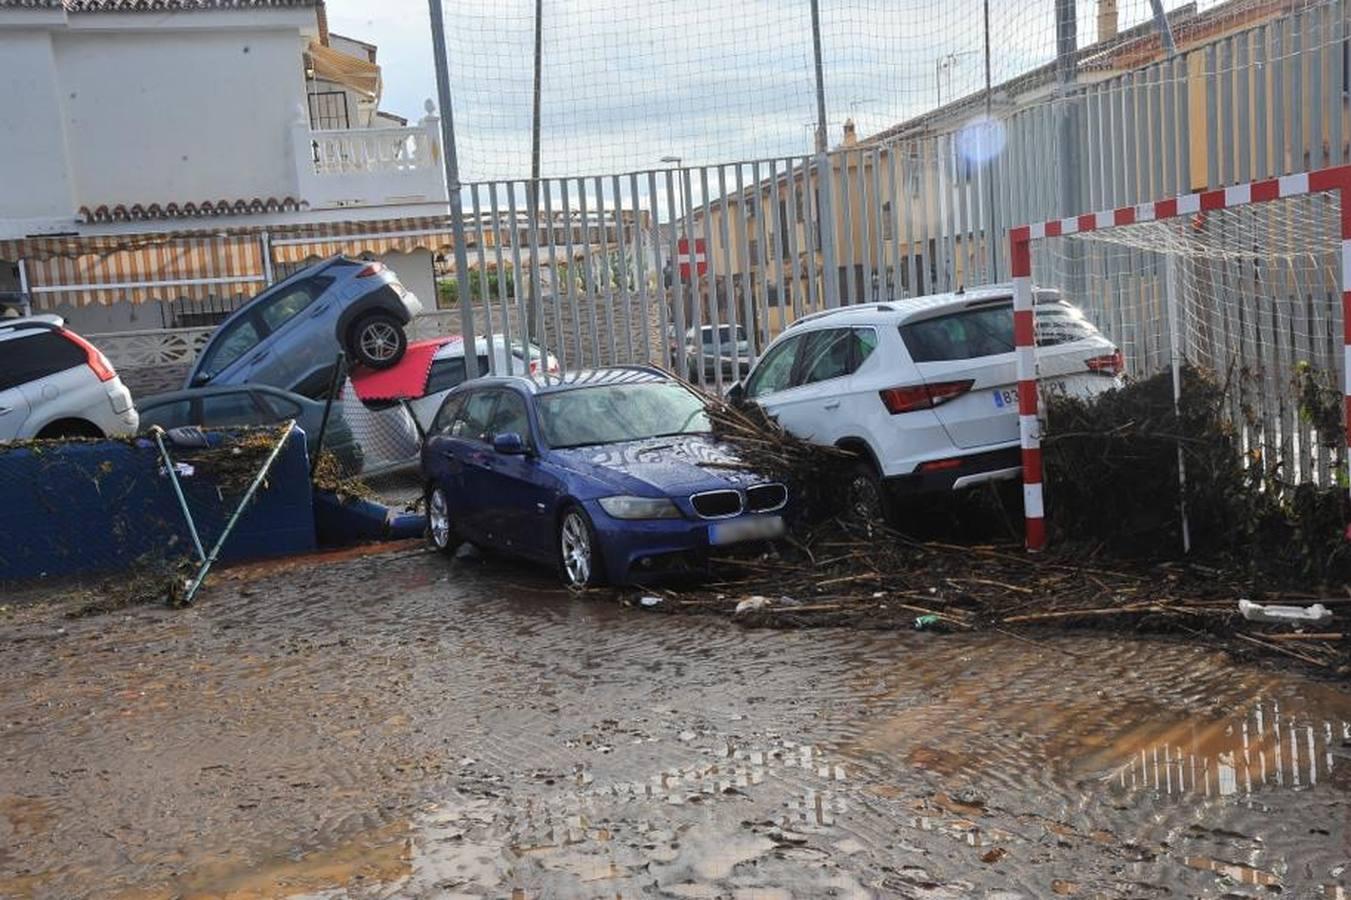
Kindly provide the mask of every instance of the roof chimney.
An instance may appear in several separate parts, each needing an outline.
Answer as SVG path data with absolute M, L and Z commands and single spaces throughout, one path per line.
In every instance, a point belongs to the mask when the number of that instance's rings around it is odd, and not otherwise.
M 1098 0 L 1098 42 L 1103 42 L 1115 39 L 1119 32 L 1119 23 L 1118 4 L 1117 0 Z
M 845 121 L 843 128 L 843 146 L 848 147 L 856 146 L 858 142 L 855 123 L 851 117 Z
M 324 0 L 320 0 L 316 5 L 316 14 L 318 29 L 318 41 L 323 46 L 329 46 L 330 42 L 330 37 L 326 9 L 326 5 Z

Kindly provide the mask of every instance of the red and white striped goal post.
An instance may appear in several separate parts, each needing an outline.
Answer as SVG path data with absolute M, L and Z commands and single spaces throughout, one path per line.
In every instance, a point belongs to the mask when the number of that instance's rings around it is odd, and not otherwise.
M 1157 201 L 1020 226 L 1010 230 L 1011 267 L 1014 289 L 1014 318 L 1025 517 L 1025 547 L 1031 551 L 1043 550 L 1046 544 L 1033 293 L 1032 284 L 1031 241 L 1071 235 L 1325 192 L 1340 192 L 1341 288 L 1344 338 L 1344 420 L 1351 426 L 1351 165 L 1343 165 L 1207 191 L 1186 194 Z M 1351 444 L 1351 427 L 1346 430 Z

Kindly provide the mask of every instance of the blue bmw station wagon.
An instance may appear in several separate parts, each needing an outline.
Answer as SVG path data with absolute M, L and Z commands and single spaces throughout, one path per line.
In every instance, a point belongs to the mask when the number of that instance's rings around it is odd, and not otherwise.
M 556 567 L 569 587 L 630 583 L 654 575 L 705 570 L 711 548 L 778 537 L 785 527 L 781 513 L 789 502 L 787 486 L 748 473 L 727 450 L 714 442 L 703 400 L 694 391 L 659 370 L 641 367 L 612 367 L 547 377 L 490 377 L 469 381 L 449 394 L 436 415 L 422 453 L 431 540 L 438 549 L 451 553 L 464 541 Z

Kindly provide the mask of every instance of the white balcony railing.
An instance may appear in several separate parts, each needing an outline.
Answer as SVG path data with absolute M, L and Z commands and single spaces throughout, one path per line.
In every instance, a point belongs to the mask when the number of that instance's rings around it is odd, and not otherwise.
M 300 197 L 312 208 L 327 208 L 358 205 L 443 201 L 447 198 L 442 161 L 439 117 L 430 114 L 412 127 L 328 130 L 312 130 L 303 121 L 296 124 L 293 137 Z

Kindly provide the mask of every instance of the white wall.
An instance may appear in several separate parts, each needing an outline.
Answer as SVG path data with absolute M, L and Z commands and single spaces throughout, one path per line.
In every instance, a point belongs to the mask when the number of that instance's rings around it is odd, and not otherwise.
M 0 24 L 0 84 L 5 85 L 3 111 L 0 115 L 0 220 L 10 220 L 16 233 L 69 230 L 74 209 L 71 182 L 67 174 L 67 157 L 57 74 L 50 32 L 40 29 L 28 29 Z
M 71 31 L 55 33 L 53 42 L 60 81 L 76 206 L 227 200 L 295 196 L 297 188 L 290 127 L 305 99 L 299 36 L 295 29 L 219 29 L 190 31 Z
M 402 284 L 416 295 L 421 302 L 424 312 L 434 310 L 436 306 L 435 284 L 431 251 L 424 249 L 419 249 L 407 254 L 388 253 L 380 257 L 383 262 L 397 273 Z

